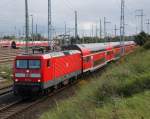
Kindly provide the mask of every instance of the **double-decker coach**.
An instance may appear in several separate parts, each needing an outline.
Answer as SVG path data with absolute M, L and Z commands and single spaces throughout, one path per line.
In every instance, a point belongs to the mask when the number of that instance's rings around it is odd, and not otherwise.
M 92 44 L 80 44 L 74 45 L 69 48 L 81 51 L 82 55 L 82 63 L 83 73 L 86 72 L 94 71 L 95 70 L 105 65 L 106 65 L 106 56 L 105 58 L 106 50 L 106 46 L 108 46 L 104 43 L 94 43 Z

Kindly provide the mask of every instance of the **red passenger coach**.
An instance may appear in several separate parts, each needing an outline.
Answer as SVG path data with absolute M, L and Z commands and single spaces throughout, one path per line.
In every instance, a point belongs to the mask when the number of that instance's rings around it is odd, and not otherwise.
M 126 42 L 124 43 L 125 45 L 125 53 L 128 54 L 134 50 L 136 46 L 135 42 L 131 41 Z
M 110 46 L 107 51 L 107 57 L 106 55 L 107 59 L 107 63 L 108 62 L 119 59 L 121 56 L 121 51 L 120 42 L 111 42 L 106 44 L 110 44 L 108 45 Z
M 92 44 L 81 44 L 75 45 L 71 48 L 73 49 L 80 50 L 82 54 L 82 58 L 83 60 L 82 64 L 83 68 L 83 72 L 86 72 L 93 71 L 105 65 L 106 63 L 105 52 L 106 54 L 106 45 L 103 43 L 96 43 Z
M 17 56 L 15 61 L 14 72 L 14 80 L 15 82 L 14 87 L 15 93 L 17 93 L 21 94 L 24 92 L 37 92 L 41 91 L 45 89 L 52 88 L 50 87 L 55 86 L 60 83 L 65 85 L 65 84 L 69 83 L 69 79 L 75 77 L 76 77 L 81 74 L 82 70 L 81 66 L 82 64 L 81 57 L 81 53 L 78 51 L 74 50 L 70 50 L 70 51 L 59 52 L 55 52 L 47 54 L 41 54 L 37 55 L 35 54 L 31 55 L 27 55 Z
M 111 44 L 107 45 L 106 52 L 106 60 L 107 62 L 111 62 L 114 58 L 114 48 L 111 46 L 109 45 Z

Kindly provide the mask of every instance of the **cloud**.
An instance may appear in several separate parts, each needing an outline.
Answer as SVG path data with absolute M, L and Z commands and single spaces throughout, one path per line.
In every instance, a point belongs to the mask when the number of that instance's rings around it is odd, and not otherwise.
M 104 15 L 111 23 L 108 27 L 110 33 L 116 23 L 119 28 L 120 12 L 120 0 L 52 0 L 52 14 L 53 26 L 57 28 L 64 28 L 64 22 L 66 22 L 68 27 L 74 28 L 74 10 L 78 10 L 78 17 L 79 29 L 86 29 L 84 30 L 90 29 L 91 24 L 98 24 L 100 17 L 103 21 Z M 24 25 L 25 15 L 24 11 L 25 9 L 24 4 L 24 0 L 1 0 L 0 11 L 0 32 L 14 32 L 14 28 L 15 26 L 22 31 Z M 148 0 L 125 0 L 126 5 L 125 8 L 125 13 L 126 23 L 128 24 L 127 31 L 133 33 L 135 32 L 135 27 L 136 23 L 135 16 L 135 10 L 143 8 L 146 16 L 145 19 L 150 18 L 149 13 L 150 9 L 149 7 L 150 1 Z M 44 32 L 46 32 L 47 28 L 47 0 L 28 0 L 29 2 L 29 13 L 34 15 L 34 22 L 38 24 L 39 26 L 39 31 Z

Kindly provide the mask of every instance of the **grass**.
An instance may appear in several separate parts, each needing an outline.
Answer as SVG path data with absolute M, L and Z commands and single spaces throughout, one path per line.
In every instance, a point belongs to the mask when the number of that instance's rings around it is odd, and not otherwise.
M 5 79 L 1 81 L 0 84 L 0 88 L 3 87 L 10 85 L 13 83 L 12 78 L 12 66 L 5 64 L 7 65 L 1 65 L 0 68 L 0 78 L 3 79 Z
M 5 65 L 1 65 L 0 68 L 0 77 L 4 78 L 5 79 L 11 79 L 12 71 L 12 67 L 8 65 L 3 66 Z
M 6 86 L 12 85 L 13 81 L 12 80 L 12 67 L 8 65 L 3 66 L 5 65 L 1 65 L 0 68 L 0 76 L 2 79 L 6 79 L 5 80 L 0 82 L 0 88 L 2 88 Z
M 150 115 L 149 111 L 150 109 L 150 91 L 147 91 L 143 92 L 139 94 L 137 94 L 129 98 L 123 98 L 119 100 L 115 99 L 114 99 L 112 103 L 109 103 L 105 105 L 101 108 L 99 108 L 95 109 L 95 117 L 102 119 L 149 119 Z M 92 119 L 92 116 L 91 117 Z
M 70 99 L 65 101 L 60 102 L 56 102 L 56 108 L 50 110 L 43 115 L 42 114 L 41 119 L 149 119 L 150 117 L 150 112 L 149 114 L 150 106 L 150 70 L 150 50 L 138 49 L 136 52 L 126 57 L 121 59 L 119 62 L 110 64 L 106 69 L 106 70 L 101 76 L 98 74 L 94 75 L 91 79 L 90 83 L 83 85 L 77 90 L 77 94 L 73 97 L 70 97 Z

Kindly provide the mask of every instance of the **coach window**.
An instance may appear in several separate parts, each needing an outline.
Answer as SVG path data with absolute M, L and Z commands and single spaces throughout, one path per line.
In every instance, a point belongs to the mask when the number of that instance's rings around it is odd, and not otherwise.
M 83 60 L 85 61 L 83 62 L 87 62 L 91 61 L 91 57 L 89 56 L 87 58 L 86 56 Z
M 91 61 L 91 57 L 89 57 L 91 56 L 87 57 L 87 62 Z
M 50 60 L 47 60 L 47 67 L 50 67 Z

